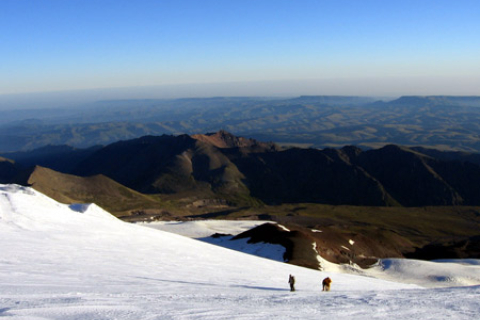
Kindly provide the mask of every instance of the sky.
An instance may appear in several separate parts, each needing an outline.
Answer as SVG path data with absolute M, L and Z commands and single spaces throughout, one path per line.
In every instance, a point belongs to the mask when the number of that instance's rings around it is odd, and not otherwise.
M 143 0 L 135 1 L 113 0 L 0 0 L 0 96 L 28 93 L 133 88 L 150 99 L 153 91 L 159 96 L 203 95 L 266 95 L 329 94 L 390 96 L 409 94 L 425 94 L 480 95 L 480 0 L 411 0 L 395 1 L 373 0 L 244 0 L 240 1 L 218 0 Z

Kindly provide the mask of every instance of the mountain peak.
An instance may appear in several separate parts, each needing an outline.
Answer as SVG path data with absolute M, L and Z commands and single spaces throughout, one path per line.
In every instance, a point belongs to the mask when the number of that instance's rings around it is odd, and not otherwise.
M 265 146 L 270 148 L 276 146 L 272 143 L 263 143 L 251 138 L 238 137 L 229 132 L 221 130 L 213 133 L 201 134 L 193 135 L 192 138 L 201 141 L 209 143 L 217 147 L 222 149 L 227 148 L 246 148 L 256 146 Z

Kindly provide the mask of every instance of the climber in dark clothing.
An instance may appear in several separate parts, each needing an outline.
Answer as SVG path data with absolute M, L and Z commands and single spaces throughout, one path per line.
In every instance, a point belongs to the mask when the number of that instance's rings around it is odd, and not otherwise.
M 290 284 L 290 291 L 293 291 L 291 292 L 295 291 L 294 285 L 295 283 L 295 277 L 291 275 L 289 275 L 289 279 L 288 283 Z

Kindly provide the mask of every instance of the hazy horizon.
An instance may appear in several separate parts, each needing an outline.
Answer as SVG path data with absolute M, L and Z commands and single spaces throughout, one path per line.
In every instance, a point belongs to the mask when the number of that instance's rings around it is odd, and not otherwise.
M 473 83 L 462 90 L 452 90 L 438 91 L 433 89 L 425 90 L 428 86 L 423 86 L 417 91 L 415 83 L 404 81 L 400 91 L 379 91 L 372 87 L 370 79 L 365 79 L 358 84 L 354 90 L 347 90 L 341 89 L 346 85 L 355 81 L 351 79 L 329 79 L 327 80 L 280 81 L 236 82 L 197 84 L 177 84 L 156 86 L 124 87 L 68 90 L 60 91 L 33 92 L 10 94 L 0 94 L 0 110 L 17 109 L 29 109 L 67 107 L 73 107 L 88 103 L 106 100 L 172 99 L 191 98 L 232 97 L 287 98 L 302 96 L 348 96 L 371 97 L 381 100 L 392 100 L 404 96 L 477 96 L 467 89 L 477 86 Z M 389 82 L 385 81 L 383 85 L 388 86 Z
M 176 2 L 147 0 L 137 1 L 58 1 L 6 0 L 0 2 L 1 51 L 0 100 L 7 104 L 25 105 L 28 99 L 43 99 L 41 94 L 67 97 L 67 91 L 73 99 L 87 93 L 88 100 L 97 96 L 111 98 L 163 98 L 229 96 L 359 95 L 364 96 L 438 95 L 480 95 L 480 44 L 476 39 L 480 31 L 480 2 L 472 0 L 400 1 L 322 1 L 304 0 L 295 2 L 274 0 L 230 2 L 185 0 Z M 30 101 L 36 105 L 42 101 Z

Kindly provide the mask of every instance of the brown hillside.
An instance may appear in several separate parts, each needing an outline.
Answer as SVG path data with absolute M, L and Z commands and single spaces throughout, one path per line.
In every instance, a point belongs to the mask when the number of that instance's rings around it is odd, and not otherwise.
M 222 130 L 215 133 L 200 134 L 192 135 L 192 138 L 205 142 L 214 146 L 218 148 L 253 148 L 269 150 L 268 149 L 274 150 L 275 149 L 279 149 L 279 147 L 272 143 L 260 142 L 254 139 L 250 139 L 242 137 L 238 137 L 226 131 Z
M 389 145 L 380 149 L 364 152 L 350 161 L 363 168 L 380 182 L 391 196 L 404 206 L 449 205 L 465 205 L 478 204 L 479 199 L 460 192 L 449 183 L 444 175 L 453 175 L 460 179 L 472 176 L 480 177 L 480 167 L 476 166 L 467 167 L 459 162 L 448 162 L 441 166 L 441 161 L 407 148 L 393 145 Z M 463 185 L 468 189 L 478 190 L 472 180 L 469 185 Z M 448 169 L 442 172 L 435 169 L 440 167 L 445 168 L 445 164 Z
M 66 172 L 85 177 L 101 174 L 129 188 L 145 194 L 159 194 L 181 198 L 193 198 L 191 202 L 203 199 L 219 199 L 230 204 L 248 206 L 254 203 L 276 204 L 287 203 L 314 203 L 342 205 L 396 206 L 480 205 L 480 165 L 464 160 L 473 158 L 463 154 L 457 159 L 456 154 L 438 155 L 431 152 L 427 155 L 407 147 L 389 145 L 379 149 L 364 151 L 354 147 L 345 147 L 341 149 L 305 149 L 295 148 L 280 150 L 273 144 L 234 136 L 224 131 L 204 135 L 150 136 L 119 142 L 84 153 L 69 153 L 67 149 L 48 158 L 48 154 L 42 153 L 44 163 L 67 163 L 76 155 L 82 155 L 74 169 Z M 24 163 L 29 152 L 22 155 Z M 39 158 L 34 155 L 32 161 Z
M 110 145 L 96 152 L 78 166 L 74 173 L 83 176 L 102 174 L 130 188 L 146 194 L 156 194 L 160 193 L 168 195 L 176 194 L 193 195 L 197 198 L 210 198 L 219 196 L 228 201 L 236 202 L 240 199 L 248 199 L 249 191 L 243 183 L 244 176 L 238 169 L 220 149 L 208 141 L 194 139 L 187 135 L 177 136 L 145 137 L 128 141 L 124 141 Z
M 60 173 L 49 169 L 37 166 L 32 171 L 26 180 L 26 184 L 30 185 L 35 189 L 60 202 L 68 204 L 75 203 L 94 203 L 117 216 L 129 215 L 133 211 L 139 211 L 158 210 L 160 205 L 159 201 L 128 188 L 102 175 L 98 175 L 89 177 L 80 177 L 72 175 Z

